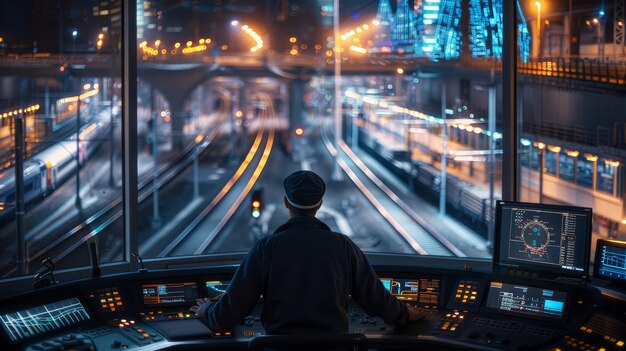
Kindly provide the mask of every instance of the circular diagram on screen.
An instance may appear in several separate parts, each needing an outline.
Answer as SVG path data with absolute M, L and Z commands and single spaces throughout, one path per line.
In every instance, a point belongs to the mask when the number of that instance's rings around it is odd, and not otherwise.
M 547 250 L 548 244 L 550 240 L 550 233 L 546 227 L 542 223 L 538 221 L 531 221 L 524 225 L 521 235 L 523 240 L 524 245 L 528 252 L 532 255 L 536 255 L 541 257 L 547 254 Z

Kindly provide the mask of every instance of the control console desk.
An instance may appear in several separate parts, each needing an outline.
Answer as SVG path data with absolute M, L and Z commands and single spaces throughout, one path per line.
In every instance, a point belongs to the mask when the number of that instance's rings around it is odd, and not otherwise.
M 579 350 L 623 350 L 626 339 L 626 297 L 620 293 L 587 284 L 507 276 L 449 269 L 376 267 L 383 285 L 401 300 L 418 307 L 428 315 L 424 319 L 401 328 L 385 326 L 379 318 L 365 314 L 358 304 L 351 302 L 349 309 L 349 332 L 360 335 L 361 349 L 397 347 L 428 349 Z M 202 269 L 183 269 L 120 274 L 49 287 L 2 301 L 0 305 L 0 341 L 5 349 L 28 350 L 171 350 L 199 348 L 210 349 L 246 349 L 251 338 L 265 335 L 260 320 L 263 301 L 259 302 L 255 309 L 230 332 L 212 335 L 188 310 L 198 297 L 218 298 L 227 287 L 236 267 L 218 267 Z

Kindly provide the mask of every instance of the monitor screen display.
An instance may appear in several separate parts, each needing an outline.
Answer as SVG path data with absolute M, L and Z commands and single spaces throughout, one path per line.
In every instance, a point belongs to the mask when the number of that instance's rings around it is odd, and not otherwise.
M 195 282 L 184 282 L 180 283 L 166 283 L 146 284 L 142 285 L 142 291 L 144 303 L 146 305 L 165 305 L 195 303 L 198 297 L 197 286 Z
M 214 281 L 206 281 L 207 297 L 211 300 L 216 300 L 220 298 L 226 291 L 227 288 L 230 283 L 230 281 L 212 280 Z
M 560 319 L 564 317 L 565 306 L 567 299 L 567 292 L 539 288 L 523 285 L 498 282 L 490 282 L 487 298 L 485 305 L 487 307 L 517 314 L 521 314 L 539 317 L 546 317 Z
M 402 301 L 418 301 L 419 284 L 419 280 L 412 280 L 389 278 L 380 278 L 383 285 L 391 294 L 397 298 Z
M 531 269 L 541 271 L 550 271 L 564 275 L 579 276 L 587 276 L 589 257 L 589 245 L 591 237 L 591 224 L 592 212 L 590 208 L 572 207 L 538 204 L 507 202 L 500 201 L 497 207 L 496 218 L 497 216 L 496 236 L 498 252 L 494 256 L 496 265 Z
M 441 280 L 434 278 L 405 279 L 399 278 L 380 278 L 383 285 L 390 293 L 401 301 L 410 302 L 422 308 L 439 308 Z
M 599 239 L 597 243 L 596 250 L 596 256 L 594 264 L 595 269 L 594 276 L 620 282 L 626 282 L 626 242 L 623 242 L 604 240 Z
M 80 300 L 76 298 L 71 298 L 56 302 L 15 312 L 0 315 L 0 322 L 12 341 L 18 341 L 56 330 L 85 321 L 90 320 L 90 316 Z

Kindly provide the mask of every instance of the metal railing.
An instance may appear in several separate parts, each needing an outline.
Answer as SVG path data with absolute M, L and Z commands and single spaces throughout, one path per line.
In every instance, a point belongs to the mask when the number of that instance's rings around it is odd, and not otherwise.
M 598 147 L 603 146 L 626 150 L 626 123 L 623 122 L 615 123 L 612 128 L 600 126 L 593 128 L 573 125 L 545 122 L 524 121 L 522 125 L 523 132 L 569 142 Z
M 621 85 L 626 85 L 626 62 L 622 61 L 601 61 L 594 59 L 572 57 L 568 58 L 560 57 L 558 58 L 540 59 L 527 62 L 520 62 L 518 65 L 518 73 L 525 74 L 581 80 L 612 84 Z

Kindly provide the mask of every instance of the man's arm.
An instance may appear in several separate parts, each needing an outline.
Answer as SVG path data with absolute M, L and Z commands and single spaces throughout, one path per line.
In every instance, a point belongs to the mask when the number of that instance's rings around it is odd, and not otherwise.
M 197 309 L 196 313 L 210 330 L 215 331 L 229 331 L 247 315 L 248 315 L 257 303 L 262 290 L 262 267 L 263 247 L 259 241 L 245 257 L 235 274 L 226 291 L 219 300 L 212 303 L 205 303 L 200 305 Z
M 350 242 L 349 254 L 351 261 L 352 278 L 350 292 L 355 301 L 361 306 L 368 315 L 379 316 L 388 324 L 397 324 L 404 325 L 409 319 L 410 315 L 406 305 L 398 300 L 386 290 L 365 256 L 359 248 L 354 243 Z

